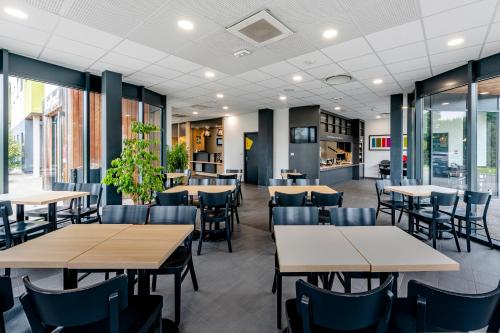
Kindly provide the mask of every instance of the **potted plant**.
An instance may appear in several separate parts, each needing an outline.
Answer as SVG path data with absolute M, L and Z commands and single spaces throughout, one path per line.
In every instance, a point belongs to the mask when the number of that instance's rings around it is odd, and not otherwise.
M 174 172 L 179 169 L 188 169 L 188 154 L 186 146 L 183 142 L 182 144 L 177 144 L 169 148 L 167 147 L 166 157 L 167 161 L 167 168 L 168 172 Z
M 159 160 L 151 147 L 160 144 L 155 140 L 150 138 L 150 134 L 161 130 L 157 126 L 150 124 L 145 124 L 138 122 L 132 122 L 131 129 L 134 137 L 125 140 L 121 155 L 111 162 L 111 167 L 107 170 L 106 175 L 102 182 L 107 185 L 114 185 L 117 189 L 118 193 L 122 193 L 130 196 L 135 204 L 148 204 L 153 200 L 154 192 L 163 190 L 162 174 L 163 168 L 156 162 Z

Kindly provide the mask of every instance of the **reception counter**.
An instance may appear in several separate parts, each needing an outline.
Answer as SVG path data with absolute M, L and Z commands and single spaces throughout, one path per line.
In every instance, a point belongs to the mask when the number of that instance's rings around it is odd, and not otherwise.
M 333 185 L 349 181 L 349 180 L 362 178 L 363 176 L 364 164 L 340 164 L 342 165 L 326 166 L 320 168 L 320 184 L 325 185 Z

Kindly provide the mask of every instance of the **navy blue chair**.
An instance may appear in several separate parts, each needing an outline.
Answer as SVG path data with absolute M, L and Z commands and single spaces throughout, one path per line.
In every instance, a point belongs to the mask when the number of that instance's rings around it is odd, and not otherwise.
M 157 206 L 171 206 L 188 205 L 189 201 L 189 198 L 188 191 L 182 191 L 178 192 L 160 192 L 156 193 L 155 201 Z
M 14 307 L 14 303 L 12 287 L 11 278 L 8 276 L 0 276 L 0 313 L 1 311 L 0 318 L 0 333 L 6 333 L 4 314 L 6 312 Z

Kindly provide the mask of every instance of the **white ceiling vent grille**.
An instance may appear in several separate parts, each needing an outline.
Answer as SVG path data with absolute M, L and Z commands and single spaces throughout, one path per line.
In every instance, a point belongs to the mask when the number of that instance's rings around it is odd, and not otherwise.
M 285 38 L 293 34 L 294 32 L 282 23 L 267 10 L 262 10 L 229 27 L 226 28 L 227 31 L 248 42 L 257 47 L 267 45 L 269 44 Z

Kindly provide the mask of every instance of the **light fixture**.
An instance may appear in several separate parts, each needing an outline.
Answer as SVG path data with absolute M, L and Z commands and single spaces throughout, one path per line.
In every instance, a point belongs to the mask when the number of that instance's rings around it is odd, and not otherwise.
M 224 98 L 224 94 L 220 93 L 218 93 L 217 92 L 216 97 L 220 99 Z
M 452 86 L 456 84 L 458 82 L 454 81 L 448 81 L 450 82 L 446 82 L 445 85 L 446 86 Z
M 282 101 L 284 101 L 288 98 L 286 96 L 282 95 L 280 97 L 279 95 L 279 99 Z
M 460 45 L 464 43 L 464 39 L 462 38 L 456 38 L 449 40 L 447 43 L 448 46 L 452 46 L 451 47 Z
M 247 49 L 242 49 L 237 51 L 236 50 L 233 54 L 233 56 L 234 56 L 238 58 L 239 58 L 252 54 L 250 53 L 252 52 Z
M 294 80 L 292 81 L 299 82 L 303 80 L 303 77 L 300 75 L 294 75 L 292 79 Z
M 485 92 L 481 92 L 478 94 L 483 95 L 487 95 L 490 93 L 487 91 L 483 91 Z
M 193 111 L 192 114 L 194 115 L 198 115 L 198 112 L 197 111 Z
M 383 80 L 379 78 L 373 80 L 373 84 L 377 84 L 376 85 L 384 83 L 383 82 Z
M 215 77 L 215 73 L 211 71 L 208 71 L 204 73 L 205 77 L 209 78 L 213 78 Z
M 232 115 L 227 113 L 223 116 L 228 117 L 230 117 Z
M 444 103 L 440 104 L 444 106 L 449 105 L 449 102 L 443 102 Z
M 376 115 L 376 119 L 381 119 L 381 116 L 380 115 Z
M 352 77 L 348 75 L 344 74 L 340 74 L 342 75 L 335 75 L 327 77 L 324 80 L 325 83 L 329 85 L 335 85 L 344 84 L 350 82 L 352 79 Z
M 334 110 L 338 111 L 342 109 L 341 108 L 340 106 L 336 106 L 335 108 L 334 106 Z
M 222 108 L 223 110 L 227 110 L 230 108 L 227 106 L 223 106 Z
M 328 29 L 324 31 L 323 34 L 322 34 L 325 39 L 331 39 L 337 36 L 338 33 L 337 30 L 333 29 Z
M 5 13 L 13 17 L 21 19 L 27 19 L 28 17 L 28 15 L 23 11 L 16 8 L 10 7 L 5 7 L 4 10 Z
M 192 30 L 194 29 L 194 25 L 191 21 L 182 19 L 177 22 L 178 26 L 179 27 L 184 30 Z

